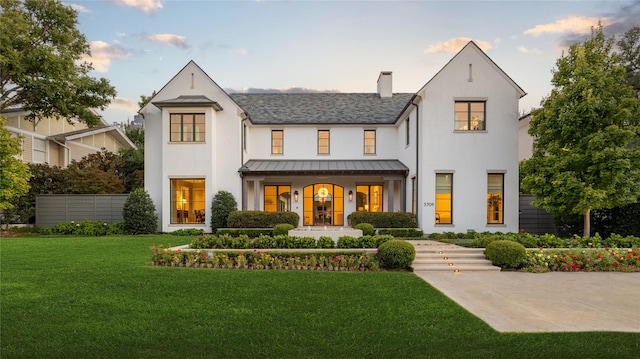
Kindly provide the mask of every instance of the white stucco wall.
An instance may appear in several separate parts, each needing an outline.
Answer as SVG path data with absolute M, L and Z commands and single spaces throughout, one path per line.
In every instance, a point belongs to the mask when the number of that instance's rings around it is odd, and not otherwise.
M 143 109 L 145 117 L 145 187 L 153 200 L 160 215 L 159 231 L 168 232 L 187 227 L 195 227 L 210 231 L 210 210 L 212 199 L 216 192 L 223 190 L 231 192 L 239 204 L 241 199 L 241 181 L 237 171 L 241 166 L 241 124 L 237 106 L 195 63 L 190 63 L 167 84 L 152 100 L 153 102 L 171 99 L 184 95 L 203 95 L 220 104 L 223 110 L 217 111 L 210 107 L 165 107 L 162 111 L 151 103 Z M 205 178 L 205 224 L 170 224 L 170 182 L 171 178 Z M 169 138 L 169 114 L 174 113 L 205 113 L 205 143 L 170 143 Z
M 397 154 L 396 136 L 397 130 L 394 125 L 361 126 L 342 125 L 338 126 L 292 125 L 283 126 L 273 125 L 254 125 L 248 129 L 248 137 L 249 143 L 247 154 L 247 159 L 320 159 L 324 160 L 381 159 L 397 159 Z M 317 130 L 330 130 L 330 155 L 317 154 Z M 284 130 L 284 154 L 271 154 L 271 130 Z M 376 130 L 376 154 L 364 154 L 364 129 L 369 130 Z
M 425 86 L 420 110 L 421 123 L 421 158 L 419 180 L 421 191 L 419 196 L 420 216 L 420 226 L 426 233 L 451 231 L 455 232 L 478 231 L 518 232 L 518 94 L 513 85 L 497 72 L 494 66 L 472 47 L 462 52 Z M 486 100 L 486 131 L 454 131 L 454 104 L 455 100 Z M 435 174 L 439 172 L 452 172 L 453 176 L 452 224 L 435 224 Z M 487 224 L 486 202 L 487 198 L 487 173 L 504 173 L 504 225 Z M 472 82 L 469 81 L 469 63 L 473 65 Z

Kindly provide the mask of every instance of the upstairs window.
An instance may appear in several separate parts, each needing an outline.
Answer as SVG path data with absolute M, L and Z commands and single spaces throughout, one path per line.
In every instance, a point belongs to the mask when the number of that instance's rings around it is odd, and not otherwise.
M 271 135 L 271 153 L 274 154 L 283 154 L 284 134 L 283 130 L 272 130 Z
M 199 114 L 193 113 L 186 113 L 182 114 L 170 114 L 170 142 L 205 142 L 205 116 L 203 113 Z
M 364 130 L 364 154 L 375 154 L 376 152 L 376 131 L 374 130 Z
M 318 130 L 318 137 L 317 142 L 318 154 L 329 154 L 330 152 L 330 131 L 328 130 Z
M 455 131 L 482 131 L 486 130 L 485 112 L 486 106 L 486 101 L 455 101 Z
M 33 138 L 32 147 L 33 145 L 33 162 L 38 163 L 43 163 L 47 162 L 46 141 L 47 140 L 37 138 Z

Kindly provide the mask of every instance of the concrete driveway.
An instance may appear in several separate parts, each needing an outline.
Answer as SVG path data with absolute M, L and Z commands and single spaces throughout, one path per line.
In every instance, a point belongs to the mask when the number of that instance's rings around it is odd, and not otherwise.
M 500 332 L 570 332 L 597 331 L 640 332 L 640 273 L 584 272 L 554 272 L 537 274 L 516 272 L 414 272 L 420 277 L 447 296 Z

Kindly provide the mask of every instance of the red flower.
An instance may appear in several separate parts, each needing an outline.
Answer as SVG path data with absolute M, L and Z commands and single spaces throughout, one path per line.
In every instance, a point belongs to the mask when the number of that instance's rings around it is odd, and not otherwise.
M 613 266 L 618 266 L 618 262 L 616 261 L 614 261 L 613 264 Z

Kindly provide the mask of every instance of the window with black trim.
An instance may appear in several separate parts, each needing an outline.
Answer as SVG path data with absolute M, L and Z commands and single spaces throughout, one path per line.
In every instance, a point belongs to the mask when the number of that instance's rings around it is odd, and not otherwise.
M 264 185 L 264 212 L 279 212 L 290 211 L 291 207 L 291 185 Z
M 205 179 L 171 179 L 170 197 L 171 211 L 171 224 L 200 223 L 205 223 Z
M 318 136 L 317 142 L 318 154 L 329 154 L 330 152 L 330 131 L 328 130 L 318 130 L 318 132 L 317 136 Z
M 376 154 L 376 131 L 374 130 L 364 130 L 364 154 Z
M 284 131 L 282 130 L 272 130 L 271 135 L 271 153 L 274 154 L 283 154 L 284 136 Z
M 202 113 L 174 113 L 170 115 L 170 142 L 205 142 L 205 115 Z
M 486 101 L 455 101 L 455 125 L 454 129 L 457 131 L 482 131 L 486 130 Z
M 487 224 L 503 224 L 504 222 L 503 218 L 504 200 L 504 173 L 489 173 L 487 177 Z
M 453 180 L 452 182 L 453 174 L 451 173 L 436 173 L 436 185 L 435 208 L 436 211 L 435 216 L 435 224 L 452 224 L 452 190 Z
M 356 211 L 373 212 L 383 212 L 383 185 L 356 185 Z

